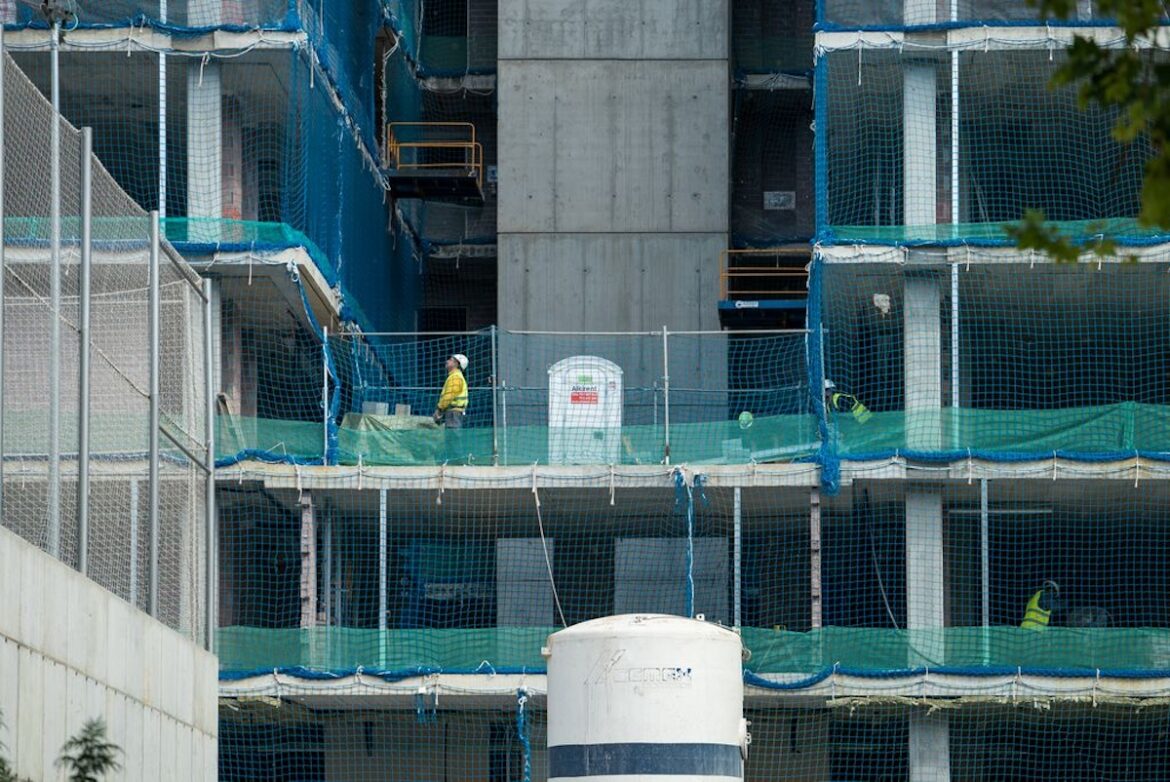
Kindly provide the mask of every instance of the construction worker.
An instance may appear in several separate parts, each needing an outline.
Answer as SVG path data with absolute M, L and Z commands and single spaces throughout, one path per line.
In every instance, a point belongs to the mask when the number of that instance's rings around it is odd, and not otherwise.
M 1026 629 L 1037 631 L 1043 631 L 1048 627 L 1053 613 L 1058 606 L 1058 600 L 1060 591 L 1059 586 L 1055 581 L 1045 580 L 1039 590 L 1034 593 L 1027 603 L 1023 620 L 1020 627 Z
M 469 361 L 464 354 L 452 354 L 446 361 L 447 376 L 440 395 L 433 417 L 436 424 L 441 423 L 448 429 L 462 429 L 463 419 L 468 406 L 468 387 L 463 373 L 467 368 Z
M 831 380 L 825 379 L 825 404 L 830 411 L 839 412 L 849 412 L 857 423 L 865 424 L 872 416 L 871 411 L 854 396 L 836 389 L 835 383 Z

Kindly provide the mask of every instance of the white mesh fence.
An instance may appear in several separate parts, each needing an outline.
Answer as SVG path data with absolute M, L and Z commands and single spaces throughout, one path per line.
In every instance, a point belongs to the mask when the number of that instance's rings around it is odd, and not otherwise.
M 0 391 L 3 407 L 3 525 L 70 564 L 79 564 L 78 476 L 79 468 L 81 131 L 60 120 L 60 286 L 54 286 L 52 199 L 52 106 L 8 56 L 4 54 L 4 378 Z M 150 218 L 94 158 L 92 171 L 91 382 L 88 576 L 143 609 L 149 606 L 150 563 L 149 452 L 149 344 Z M 204 524 L 205 473 L 182 451 L 204 458 L 206 397 L 201 300 L 198 278 L 164 241 L 160 266 L 160 427 L 183 447 L 161 436 L 158 589 L 158 619 L 196 638 L 203 638 Z M 53 364 L 59 373 L 59 393 L 54 395 Z M 59 348 L 54 350 L 54 320 L 59 328 Z

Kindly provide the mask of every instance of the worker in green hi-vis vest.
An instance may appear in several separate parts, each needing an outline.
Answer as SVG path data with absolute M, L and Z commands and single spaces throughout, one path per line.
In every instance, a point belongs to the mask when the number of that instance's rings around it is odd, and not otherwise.
M 824 381 L 825 391 L 825 404 L 828 409 L 835 412 L 848 412 L 857 423 L 864 424 L 872 417 L 872 412 L 854 396 L 845 392 L 837 390 L 835 382 L 827 379 Z
M 1034 593 L 1027 603 L 1023 620 L 1020 627 L 1026 629 L 1037 631 L 1043 631 L 1049 626 L 1053 612 L 1057 609 L 1060 590 L 1059 585 L 1054 581 L 1046 579 L 1040 589 Z

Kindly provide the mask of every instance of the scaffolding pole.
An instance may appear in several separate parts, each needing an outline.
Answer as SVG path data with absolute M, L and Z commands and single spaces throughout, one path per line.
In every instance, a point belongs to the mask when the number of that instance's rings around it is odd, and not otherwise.
M 86 126 L 81 132 L 80 176 L 81 190 L 81 218 L 79 292 L 79 389 L 77 510 L 78 536 L 78 569 L 84 575 L 88 575 L 90 436 L 91 390 L 91 284 L 92 262 L 92 128 Z
M 205 385 L 205 436 L 207 472 L 205 478 L 205 531 L 205 646 L 209 652 L 215 653 L 214 633 L 217 626 L 218 609 L 217 580 L 218 567 L 217 518 L 215 483 L 215 411 L 213 309 L 212 281 L 206 278 L 202 282 L 204 323 L 203 330 Z
M 161 301 L 159 213 L 153 210 L 149 215 L 150 227 L 149 305 L 148 310 L 149 370 L 149 439 L 148 518 L 150 541 L 150 552 L 148 578 L 149 612 L 152 617 L 159 618 L 160 491 L 160 315 Z
M 60 377 L 61 339 L 60 313 L 61 295 L 61 164 L 59 51 L 60 22 L 54 22 L 51 33 L 51 48 L 50 59 L 52 112 L 50 138 L 51 163 L 50 168 L 50 309 L 48 462 L 47 505 L 47 551 L 54 557 L 60 557 L 60 425 L 61 381 Z

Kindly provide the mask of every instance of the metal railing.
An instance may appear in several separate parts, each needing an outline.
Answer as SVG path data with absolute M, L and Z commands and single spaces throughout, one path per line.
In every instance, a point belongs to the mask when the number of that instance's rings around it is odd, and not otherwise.
M 433 333 L 374 333 L 334 335 L 324 359 L 338 374 L 322 388 L 324 462 L 330 463 L 329 442 L 339 428 L 406 432 L 427 428 L 446 376 L 445 362 L 455 353 L 470 357 L 465 374 L 470 404 L 464 420 L 465 431 L 491 431 L 490 462 L 509 464 L 521 458 L 514 445 L 520 437 L 531 450 L 534 437 L 556 438 L 546 432 L 559 427 L 579 439 L 585 460 L 601 463 L 631 459 L 671 463 L 672 438 L 679 432 L 695 441 L 694 426 L 737 426 L 745 432 L 757 416 L 804 415 L 812 410 L 807 387 L 805 330 L 749 331 L 558 332 L 506 331 L 493 327 L 479 332 Z M 760 384 L 759 367 L 769 367 L 774 384 Z M 599 442 L 596 448 L 585 447 L 591 437 Z M 709 438 L 717 440 L 721 432 L 711 429 Z M 573 459 L 548 453 L 547 459 Z M 322 378 L 333 371 L 324 365 Z
M 769 248 L 731 249 L 720 251 L 720 273 L 721 299 L 727 300 L 743 298 L 787 299 L 807 296 L 808 266 L 811 261 L 811 250 L 807 245 Z
M 478 141 L 474 124 L 465 122 L 391 122 L 386 125 L 384 143 L 385 164 L 390 168 L 400 171 L 472 171 L 478 183 L 482 188 L 484 171 L 484 156 L 482 144 Z M 441 159 L 447 156 L 455 158 L 451 160 Z

